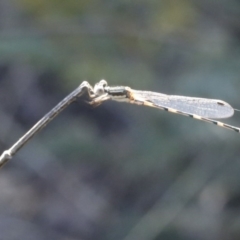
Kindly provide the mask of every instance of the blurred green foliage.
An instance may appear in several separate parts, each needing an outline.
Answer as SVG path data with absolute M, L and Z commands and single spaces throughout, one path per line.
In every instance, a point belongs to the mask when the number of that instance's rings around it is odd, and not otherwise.
M 239 135 L 235 133 L 212 125 L 153 109 L 126 104 L 107 102 L 96 108 L 89 107 L 83 99 L 72 105 L 37 136 L 1 171 L 0 180 L 1 197 L 0 202 L 0 232 L 4 239 L 15 239 L 11 230 L 16 228 L 17 239 L 99 239 L 122 239 L 126 240 L 157 239 L 239 239 L 239 210 L 240 202 L 239 169 Z M 2 151 L 13 143 L 38 120 L 69 92 L 86 79 L 92 84 L 105 78 L 110 85 L 127 85 L 135 89 L 149 90 L 171 94 L 223 99 L 239 109 L 240 69 L 240 4 L 238 0 L 200 1 L 195 0 L 121 1 L 96 1 L 24 0 L 16 1 L 0 0 L 0 144 Z M 239 115 L 229 121 L 229 123 L 240 126 Z

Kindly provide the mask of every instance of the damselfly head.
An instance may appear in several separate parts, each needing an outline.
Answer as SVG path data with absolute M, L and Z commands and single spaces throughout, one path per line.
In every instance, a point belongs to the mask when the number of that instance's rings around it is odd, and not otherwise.
M 95 85 L 93 90 L 96 97 L 100 96 L 104 94 L 105 94 L 105 87 L 108 85 L 106 80 L 102 80 L 96 84 Z

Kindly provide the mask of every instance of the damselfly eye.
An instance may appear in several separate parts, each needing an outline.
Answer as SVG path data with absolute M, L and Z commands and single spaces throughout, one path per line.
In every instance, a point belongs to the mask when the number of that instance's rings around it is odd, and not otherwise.
M 106 87 L 108 85 L 106 80 L 103 79 L 98 83 L 104 87 Z

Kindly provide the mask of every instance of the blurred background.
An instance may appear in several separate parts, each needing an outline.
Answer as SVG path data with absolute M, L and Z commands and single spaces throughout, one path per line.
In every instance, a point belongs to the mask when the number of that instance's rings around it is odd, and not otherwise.
M 0 239 L 15 240 L 21 239 L 108 240 L 193 240 L 240 240 L 240 137 L 237 133 L 206 123 L 151 108 L 108 101 L 95 109 L 80 100 L 70 106 L 40 133 L 31 140 L 0 172 Z M 7 0 L 0 0 L 0 151 L 7 149 L 45 114 L 84 80 L 94 84 L 101 79 L 106 79 L 110 85 L 126 85 L 134 89 L 155 91 L 170 94 L 221 99 L 228 102 L 236 108 L 240 108 L 240 0 L 223 0 L 213 1 L 205 0 L 111 1 Z M 240 127 L 240 113 L 224 122 Z

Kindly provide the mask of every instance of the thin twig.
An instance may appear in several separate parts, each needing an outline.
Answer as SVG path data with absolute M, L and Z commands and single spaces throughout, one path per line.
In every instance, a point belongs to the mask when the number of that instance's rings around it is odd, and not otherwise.
M 60 102 L 48 113 L 40 120 L 25 134 L 10 148 L 9 149 L 4 151 L 0 157 L 0 168 L 12 158 L 29 140 L 36 134 L 40 131 L 50 122 L 61 112 L 68 106 L 84 93 L 84 92 L 86 88 L 89 92 L 92 88 L 88 82 L 84 81 L 81 85 L 72 92 Z

